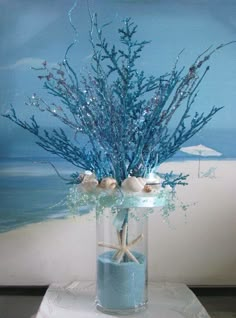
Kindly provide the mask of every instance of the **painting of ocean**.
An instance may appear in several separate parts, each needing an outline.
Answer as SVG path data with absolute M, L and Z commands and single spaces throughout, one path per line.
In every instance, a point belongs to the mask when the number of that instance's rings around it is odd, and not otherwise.
M 68 189 L 68 185 L 58 177 L 50 165 L 42 164 L 36 162 L 38 158 L 33 161 L 22 158 L 15 159 L 1 160 L 0 165 L 0 198 L 1 202 L 0 207 L 0 233 L 31 223 L 38 222 L 49 219 L 58 218 L 63 218 L 68 215 L 65 201 Z M 64 164 L 57 160 L 57 165 L 62 173 L 68 175 L 73 171 Z

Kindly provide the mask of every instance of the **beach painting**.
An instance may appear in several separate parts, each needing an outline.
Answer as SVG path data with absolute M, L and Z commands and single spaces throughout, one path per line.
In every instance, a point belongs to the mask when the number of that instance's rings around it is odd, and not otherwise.
M 225 106 L 202 131 L 186 142 L 172 158 L 157 169 L 159 173 L 170 172 L 188 174 L 188 187 L 178 187 L 177 191 L 181 202 L 189 207 L 186 212 L 187 218 L 199 210 L 212 215 L 216 212 L 222 219 L 222 227 L 227 230 L 220 212 L 230 215 L 234 223 L 232 212 L 236 210 L 235 189 L 236 163 L 236 129 L 235 125 L 236 111 L 236 62 L 235 57 L 236 45 L 232 45 L 217 53 L 210 63 L 211 70 L 201 88 L 194 109 L 200 113 L 209 110 L 213 105 Z M 49 154 L 35 144 L 35 139 L 26 132 L 1 116 L 0 121 L 0 238 L 7 248 L 6 236 L 9 241 L 19 230 L 22 237 L 31 228 L 38 232 L 57 221 L 64 222 L 72 217 L 68 211 L 66 199 L 69 189 L 67 182 L 58 177 L 50 162 L 56 167 L 62 176 L 66 178 L 77 169 L 61 159 Z M 236 18 L 236 11 L 220 2 L 208 1 L 207 7 L 186 1 L 176 2 L 172 13 L 168 8 L 169 1 L 101 1 L 97 5 L 96 1 L 91 1 L 92 9 L 97 12 L 105 22 L 113 20 L 116 29 L 122 17 L 131 16 L 141 29 L 141 37 L 153 40 L 145 53 L 141 66 L 151 73 L 155 70 L 161 74 L 170 68 L 179 52 L 185 48 L 179 63 L 188 64 L 211 44 L 217 45 L 235 39 L 236 33 L 235 24 L 230 24 L 230 18 L 226 21 L 224 17 L 230 13 L 233 22 Z M 36 67 L 46 59 L 51 65 L 63 59 L 66 46 L 73 41 L 73 33 L 69 36 L 71 30 L 66 13 L 70 6 L 69 1 L 59 1 L 59 6 L 48 1 L 36 2 L 14 0 L 10 2 L 3 1 L 0 5 L 2 40 L 5 44 L 1 52 L 0 67 L 0 101 L 1 113 L 6 113 L 12 103 L 20 113 L 22 118 L 29 118 L 30 112 L 24 102 L 38 90 L 41 84 L 31 67 Z M 78 69 L 84 69 L 91 53 L 87 38 L 88 22 L 86 1 L 79 1 L 78 13 L 75 24 L 83 26 L 79 30 L 79 43 L 69 57 L 77 63 Z M 45 128 L 52 128 L 55 123 L 53 118 L 45 118 L 42 113 L 37 113 L 38 117 Z M 189 152 L 185 149 L 200 146 L 211 148 L 212 153 Z M 44 96 L 45 92 L 41 89 L 40 93 Z M 233 1 L 228 1 L 235 8 Z M 47 278 L 41 282 L 49 281 Z

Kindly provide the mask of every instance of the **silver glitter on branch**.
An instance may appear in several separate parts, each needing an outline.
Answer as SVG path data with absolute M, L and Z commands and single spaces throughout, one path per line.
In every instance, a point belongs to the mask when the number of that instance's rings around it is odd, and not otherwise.
M 38 139 L 37 144 L 48 152 L 55 154 L 81 169 L 93 172 L 99 180 L 108 176 L 115 178 L 119 184 L 128 176 L 145 177 L 156 167 L 174 155 L 185 142 L 205 126 L 222 107 L 213 107 L 207 114 L 195 112 L 191 113 L 192 107 L 198 94 L 198 89 L 209 69 L 209 65 L 201 72 L 202 68 L 214 52 L 234 42 L 223 44 L 212 50 L 210 48 L 198 56 L 194 63 L 186 70 L 177 68 L 179 55 L 171 71 L 159 77 L 147 76 L 144 71 L 138 71 L 136 64 L 143 50 L 149 42 L 136 40 L 137 25 L 129 18 L 124 20 L 123 25 L 118 31 L 120 41 L 119 46 L 109 43 L 104 35 L 104 31 L 110 24 L 99 26 L 97 16 L 89 12 L 91 25 L 89 37 L 93 53 L 88 74 L 78 75 L 68 61 L 68 53 L 77 41 L 78 31 L 72 22 L 71 15 L 75 5 L 69 12 L 69 21 L 75 33 L 75 41 L 67 48 L 63 63 L 59 63 L 57 67 L 49 68 L 46 61 L 35 71 L 40 72 L 38 78 L 44 82 L 44 87 L 50 95 L 55 96 L 55 101 L 51 104 L 33 94 L 26 104 L 44 113 L 48 113 L 73 132 L 74 138 L 69 138 L 64 128 L 54 129 L 50 131 L 41 129 L 33 114 L 29 122 L 19 119 L 13 107 L 4 116 L 36 136 Z M 165 179 L 165 185 L 185 184 L 186 176 L 180 175 L 174 178 L 171 172 Z M 180 116 L 174 129 L 170 129 L 173 125 L 172 120 L 177 111 Z M 76 179 L 79 174 L 75 173 Z

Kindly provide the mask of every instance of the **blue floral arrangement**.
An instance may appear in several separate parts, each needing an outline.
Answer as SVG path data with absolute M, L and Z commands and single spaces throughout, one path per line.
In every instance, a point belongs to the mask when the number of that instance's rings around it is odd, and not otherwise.
M 198 89 L 210 67 L 205 65 L 213 53 L 232 42 L 220 45 L 213 49 L 211 47 L 197 57 L 195 61 L 187 68 L 178 68 L 179 55 L 171 71 L 159 76 L 147 76 L 144 71 L 137 68 L 137 62 L 141 56 L 143 49 L 148 45 L 149 41 L 140 41 L 136 40 L 137 25 L 129 18 L 124 20 L 122 26 L 118 30 L 120 45 L 116 46 L 106 40 L 104 33 L 109 24 L 99 26 L 97 15 L 90 14 L 91 27 L 89 34 L 89 38 L 93 52 L 88 72 L 84 74 L 77 74 L 68 59 L 68 53 L 75 44 L 76 40 L 67 48 L 63 62 L 56 67 L 49 67 L 46 61 L 35 71 L 39 72 L 38 78 L 43 82 L 43 86 L 56 100 L 51 104 L 34 93 L 26 104 L 34 109 L 54 117 L 66 128 L 55 128 L 51 131 L 41 128 L 34 115 L 27 121 L 19 118 L 13 106 L 8 113 L 2 115 L 37 137 L 36 143 L 45 150 L 60 157 L 73 164 L 79 171 L 72 174 L 68 181 L 77 186 L 71 188 L 70 193 L 71 206 L 92 206 L 97 199 L 101 206 L 116 206 L 120 202 L 124 202 L 124 192 L 141 192 L 150 196 L 157 197 L 158 192 L 158 202 L 154 202 L 153 206 L 162 205 L 163 191 L 167 186 L 173 190 L 176 185 L 186 185 L 187 175 L 177 175 L 170 172 L 162 175 L 158 174 L 158 166 L 173 156 L 185 142 L 202 129 L 215 115 L 222 107 L 213 107 L 206 113 L 190 112 L 198 94 Z M 71 18 L 72 8 L 69 13 L 69 20 L 77 35 L 78 31 L 73 24 Z M 154 180 L 150 180 L 150 174 L 156 173 Z M 107 194 L 105 190 L 109 190 L 109 200 L 107 200 Z M 69 127 L 72 134 L 67 133 Z M 154 190 L 158 185 L 158 191 Z

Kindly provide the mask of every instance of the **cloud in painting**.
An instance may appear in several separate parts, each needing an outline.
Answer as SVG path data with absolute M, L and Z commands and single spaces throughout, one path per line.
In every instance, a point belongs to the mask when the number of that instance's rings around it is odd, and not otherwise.
M 23 58 L 18 60 L 14 63 L 7 65 L 4 66 L 0 66 L 0 70 L 10 70 L 19 69 L 23 70 L 33 67 L 38 68 L 36 67 L 41 67 L 43 62 L 44 62 L 44 59 L 37 58 L 31 57 L 25 57 Z M 57 63 L 55 63 L 51 62 L 53 63 L 48 63 L 47 62 L 48 66 L 53 67 L 57 65 Z

